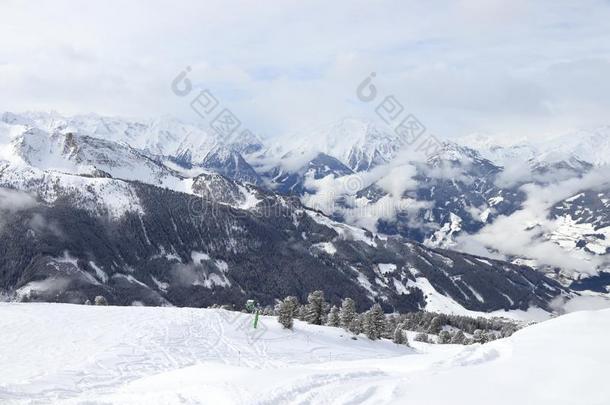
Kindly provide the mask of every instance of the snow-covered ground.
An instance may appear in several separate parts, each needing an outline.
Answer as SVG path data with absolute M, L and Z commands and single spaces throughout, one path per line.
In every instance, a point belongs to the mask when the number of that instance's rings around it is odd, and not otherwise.
M 252 330 L 250 316 L 221 310 L 135 307 L 99 307 L 53 304 L 0 304 L 0 403 L 143 404 L 203 403 L 208 404 L 360 404 L 407 403 L 420 404 L 609 404 L 610 388 L 606 381 L 610 371 L 610 310 L 573 313 L 526 328 L 509 338 L 481 346 L 430 345 L 412 341 L 413 349 L 383 341 L 371 342 L 361 336 L 355 341 L 339 328 L 317 327 L 297 322 L 294 331 L 283 330 L 274 318 L 263 317 L 259 330 Z

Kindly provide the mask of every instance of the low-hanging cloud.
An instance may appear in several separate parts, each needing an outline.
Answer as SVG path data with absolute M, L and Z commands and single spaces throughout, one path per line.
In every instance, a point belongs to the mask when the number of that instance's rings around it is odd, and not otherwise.
M 550 217 L 550 210 L 555 204 L 584 190 L 594 190 L 607 188 L 610 184 L 610 166 L 600 166 L 583 176 L 557 181 L 552 184 L 540 185 L 529 183 L 521 187 L 527 194 L 527 199 L 521 209 L 510 215 L 498 217 L 492 224 L 488 225 L 474 235 L 461 235 L 458 239 L 458 248 L 472 253 L 479 254 L 493 252 L 497 255 L 508 257 L 523 257 L 535 260 L 539 265 L 556 267 L 566 270 L 589 274 L 595 274 L 606 261 L 602 257 L 582 251 L 569 252 L 547 238 L 558 226 L 558 222 Z
M 37 203 L 36 199 L 31 195 L 25 192 L 17 190 L 5 188 L 0 188 L 0 211 L 4 211 L 9 213 L 13 213 L 19 211 L 28 209 L 34 207 Z

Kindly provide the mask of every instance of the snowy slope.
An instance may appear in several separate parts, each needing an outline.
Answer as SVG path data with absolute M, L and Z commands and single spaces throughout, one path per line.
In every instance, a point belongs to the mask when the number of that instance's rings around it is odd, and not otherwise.
M 525 137 L 497 138 L 488 135 L 474 134 L 459 138 L 458 143 L 477 150 L 486 158 L 497 164 L 503 165 L 510 163 L 528 161 L 554 163 L 552 162 L 577 160 L 587 162 L 596 165 L 610 164 L 610 126 L 602 126 L 594 129 L 574 131 L 559 135 L 529 140 Z
M 380 165 L 386 164 L 396 156 L 406 143 L 405 139 L 372 122 L 351 118 L 345 118 L 334 123 L 309 130 L 285 135 L 281 141 L 270 146 L 267 151 L 268 157 L 272 160 L 279 160 L 282 165 L 297 169 L 319 154 L 323 153 L 337 159 L 355 172 L 366 171 Z
M 610 327 L 610 310 L 574 313 L 527 328 L 506 339 L 481 346 L 431 345 L 413 342 L 414 350 L 385 341 L 372 342 L 363 337 L 353 340 L 340 329 L 307 325 L 297 321 L 294 331 L 282 330 L 274 318 L 264 317 L 258 332 L 254 333 L 248 315 L 219 310 L 133 307 L 97 307 L 49 304 L 0 304 L 0 316 L 3 326 L 0 336 L 0 357 L 3 371 L 0 375 L 0 402 L 8 404 L 43 403 L 74 404 L 80 403 L 131 404 L 207 403 L 214 404 L 295 404 L 300 403 L 365 404 L 413 403 L 418 404 L 574 404 L 603 405 L 610 396 L 610 388 L 606 382 L 610 366 L 610 348 L 606 342 Z
M 21 114 L 5 113 L 0 116 L 0 123 L 28 128 L 36 128 L 46 132 L 63 134 L 72 133 L 87 135 L 96 138 L 127 144 L 148 154 L 177 157 L 185 163 L 198 164 L 216 146 L 220 144 L 230 145 L 240 153 L 250 153 L 259 149 L 261 145 L 258 137 L 248 132 L 240 136 L 227 139 L 210 130 L 198 125 L 186 123 L 172 117 L 166 116 L 148 120 L 139 120 L 116 117 L 101 116 L 96 114 L 66 116 L 53 112 L 29 112 Z

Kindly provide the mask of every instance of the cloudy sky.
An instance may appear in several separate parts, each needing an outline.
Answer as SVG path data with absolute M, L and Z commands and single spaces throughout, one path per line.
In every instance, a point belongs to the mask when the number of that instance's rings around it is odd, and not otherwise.
M 189 77 L 196 86 L 208 89 L 254 131 L 273 136 L 330 122 L 346 116 L 374 118 L 374 106 L 356 99 L 356 86 L 372 72 L 376 73 L 375 84 L 381 95 L 393 95 L 434 133 L 446 138 L 473 132 L 507 135 L 537 135 L 610 124 L 610 2 L 606 0 L 574 0 L 526 1 L 519 0 L 395 1 L 215 1 L 29 1 L 5 0 L 0 3 L 0 111 L 53 110 L 69 114 L 90 112 L 144 118 L 168 114 L 192 121 L 198 119 L 188 107 L 188 101 L 170 92 L 170 82 L 187 66 L 191 67 Z

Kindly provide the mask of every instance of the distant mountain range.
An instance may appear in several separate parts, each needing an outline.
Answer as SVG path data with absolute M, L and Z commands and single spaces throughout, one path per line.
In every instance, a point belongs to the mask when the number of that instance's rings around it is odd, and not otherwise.
M 118 304 L 191 305 L 238 302 L 250 296 L 271 304 L 274 298 L 291 294 L 304 299 L 308 291 L 323 288 L 333 300 L 352 295 L 362 307 L 378 300 L 389 310 L 435 309 L 453 311 L 544 308 L 558 295 L 572 294 L 567 287 L 584 285 L 604 293 L 610 243 L 610 213 L 606 166 L 610 136 L 608 128 L 561 138 L 563 142 L 499 145 L 481 136 L 445 143 L 442 151 L 429 157 L 416 152 L 398 135 L 375 124 L 349 118 L 323 128 L 269 142 L 249 133 L 225 139 L 211 131 L 170 118 L 142 122 L 94 115 L 66 117 L 53 113 L 4 114 L 0 116 L 0 182 L 1 238 L 0 288 L 5 295 L 18 299 L 84 302 L 99 294 Z

